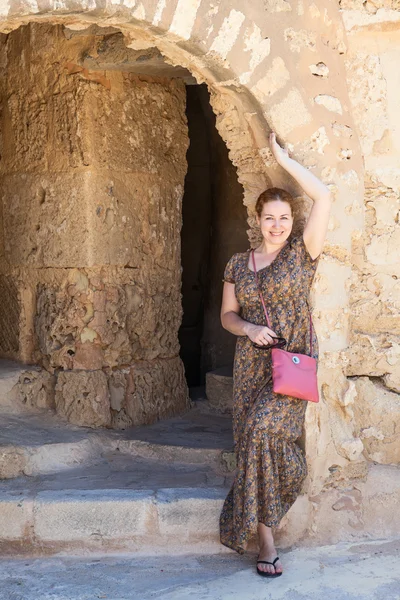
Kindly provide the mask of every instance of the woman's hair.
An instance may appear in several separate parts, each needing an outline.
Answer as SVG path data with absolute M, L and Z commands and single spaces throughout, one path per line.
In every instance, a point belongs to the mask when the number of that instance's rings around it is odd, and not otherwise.
M 294 199 L 290 193 L 280 188 L 273 187 L 268 189 L 261 193 L 257 200 L 255 207 L 255 211 L 259 218 L 261 215 L 264 205 L 265 204 L 272 201 L 280 201 L 288 203 L 291 209 L 291 213 L 294 214 Z

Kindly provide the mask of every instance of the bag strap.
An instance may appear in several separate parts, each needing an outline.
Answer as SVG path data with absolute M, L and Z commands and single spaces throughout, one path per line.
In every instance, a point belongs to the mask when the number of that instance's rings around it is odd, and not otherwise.
M 269 328 L 272 329 L 271 324 L 266 308 L 261 288 L 259 284 L 256 265 L 255 260 L 255 252 L 253 248 L 251 251 L 253 266 L 255 277 L 255 279 L 258 291 L 263 308 L 267 323 Z M 311 314 L 309 315 L 310 321 L 310 352 L 312 356 L 313 343 L 312 345 L 312 323 Z
M 272 329 L 270 319 L 269 319 L 264 300 L 259 283 L 256 266 L 254 248 L 251 252 L 255 277 L 257 287 L 260 298 L 263 308 L 267 323 L 269 328 Z

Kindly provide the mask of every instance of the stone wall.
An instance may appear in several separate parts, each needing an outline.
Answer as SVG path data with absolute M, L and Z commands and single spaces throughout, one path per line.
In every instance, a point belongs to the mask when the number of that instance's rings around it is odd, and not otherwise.
M 156 80 L 121 72 L 89 74 L 79 66 L 80 56 L 92 52 L 98 40 L 93 36 L 66 39 L 63 26 L 33 25 L 22 27 L 2 40 L 3 72 L 1 80 L 2 128 L 1 192 L 4 230 L 2 270 L 5 312 L 13 297 L 19 299 L 19 315 L 14 305 L 3 354 L 42 365 L 48 371 L 58 373 L 55 401 L 58 411 L 75 423 L 92 426 L 140 424 L 181 411 L 187 406 L 187 389 L 180 360 L 177 333 L 181 319 L 180 288 L 180 249 L 181 207 L 188 141 L 185 113 L 185 85 L 177 80 Z M 113 388 L 120 388 L 118 403 L 113 401 Z
M 400 17 L 393 4 L 381 2 L 363 6 L 350 6 L 343 16 L 348 31 L 349 49 L 346 61 L 350 98 L 365 161 L 365 228 L 363 234 L 354 244 L 353 259 L 353 278 L 350 300 L 352 319 L 347 375 L 354 377 L 356 399 L 364 408 L 357 410 L 357 428 L 365 453 L 370 460 L 383 464 L 400 463 L 393 450 L 393 445 L 399 442 L 396 426 L 400 419 L 400 412 L 398 407 L 400 387 L 400 272 L 399 265 L 400 231 L 399 222 L 400 164 L 399 159 L 400 139 L 398 98 L 400 91 L 400 80 L 398 76 L 398 59 L 400 48 L 398 29 L 392 26 Z

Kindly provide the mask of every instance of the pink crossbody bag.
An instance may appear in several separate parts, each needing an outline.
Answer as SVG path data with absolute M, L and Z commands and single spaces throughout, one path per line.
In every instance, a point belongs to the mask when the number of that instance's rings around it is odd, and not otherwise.
M 317 362 L 312 356 L 296 353 L 292 353 L 277 347 L 272 347 L 271 351 L 272 363 L 273 392 L 296 398 L 313 402 L 319 402 L 319 396 L 317 378 Z M 256 283 L 260 298 L 264 311 L 268 327 L 272 329 L 266 308 L 257 273 L 254 250 L 251 251 Z M 310 317 L 310 351 L 312 355 L 312 322 Z M 279 346 L 287 344 L 285 338 L 279 338 L 280 341 Z

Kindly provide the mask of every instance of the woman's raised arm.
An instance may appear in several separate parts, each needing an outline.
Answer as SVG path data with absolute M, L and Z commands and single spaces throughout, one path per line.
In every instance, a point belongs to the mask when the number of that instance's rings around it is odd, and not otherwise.
M 297 182 L 308 196 L 313 200 L 313 205 L 303 235 L 305 245 L 311 257 L 314 259 L 318 257 L 322 250 L 328 226 L 329 217 L 331 206 L 331 194 L 327 186 L 308 170 L 293 159 L 289 157 L 288 152 L 277 143 L 275 134 L 271 133 L 269 139 L 271 150 L 276 160 Z

